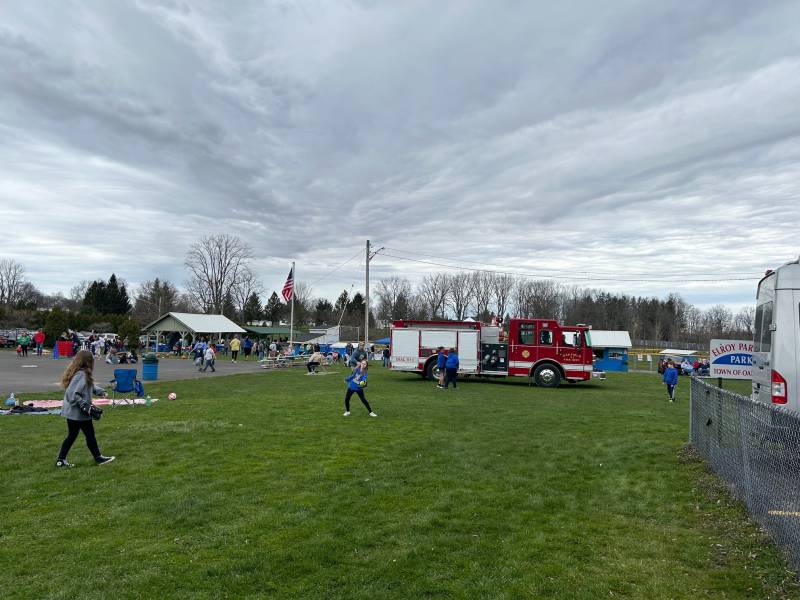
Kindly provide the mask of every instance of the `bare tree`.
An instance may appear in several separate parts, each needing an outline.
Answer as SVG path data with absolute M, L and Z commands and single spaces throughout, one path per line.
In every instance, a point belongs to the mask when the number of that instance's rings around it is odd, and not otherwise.
M 467 315 L 472 299 L 474 282 L 473 273 L 464 272 L 460 272 L 449 277 L 448 296 L 450 306 L 453 310 L 454 318 L 459 321 L 463 320 Z
M 492 289 L 492 302 L 497 315 L 502 319 L 505 317 L 516 281 L 512 275 L 506 274 L 497 274 L 491 279 Z
M 487 322 L 491 317 L 489 308 L 491 304 L 495 274 L 486 272 L 480 272 L 476 271 L 471 274 L 471 284 L 472 304 L 475 308 L 476 318 L 479 321 Z
M 688 305 L 684 312 L 684 330 L 688 341 L 698 343 L 702 341 L 703 335 L 703 313 L 693 305 Z
M 724 337 L 730 331 L 733 318 L 732 312 L 723 305 L 714 305 L 705 312 L 705 325 L 706 333 L 709 338 Z
M 411 285 L 407 279 L 401 277 L 394 276 L 381 279 L 376 286 L 375 292 L 379 300 L 377 314 L 379 319 L 388 320 L 394 320 L 409 317 L 409 312 L 412 294 Z
M 742 334 L 752 335 L 753 329 L 755 310 L 754 306 L 748 306 L 741 309 L 735 316 L 733 320 L 733 328 Z
M 437 273 L 430 275 L 426 275 L 418 287 L 418 296 L 428 318 L 443 318 L 445 313 L 447 299 L 449 294 L 450 278 L 446 273 Z
M 294 285 L 294 303 L 295 319 L 297 323 L 305 323 L 312 319 L 316 304 L 313 295 L 313 290 L 309 284 L 305 282 L 297 281 Z
M 264 288 L 261 282 L 247 265 L 242 268 L 239 282 L 231 289 L 237 313 L 241 315 L 248 300 L 253 293 L 259 296 L 263 293 Z
M 134 294 L 134 298 L 132 312 L 135 318 L 142 324 L 153 321 L 165 313 L 180 310 L 180 291 L 169 281 L 156 278 L 142 283 Z
M 565 295 L 559 284 L 549 280 L 536 280 L 532 281 L 522 280 L 517 284 L 514 293 L 517 316 L 531 318 L 546 318 L 559 320 L 562 316 Z
M 23 293 L 23 288 L 25 283 L 25 269 L 22 264 L 12 259 L 2 259 L 0 262 L 0 305 L 14 305 L 20 301 Z
M 226 294 L 231 294 L 241 282 L 249 262 L 253 257 L 250 247 L 238 237 L 227 234 L 220 234 L 205 237 L 191 246 L 186 256 L 185 263 L 190 275 L 187 285 L 190 294 L 194 296 L 206 311 L 222 314 Z

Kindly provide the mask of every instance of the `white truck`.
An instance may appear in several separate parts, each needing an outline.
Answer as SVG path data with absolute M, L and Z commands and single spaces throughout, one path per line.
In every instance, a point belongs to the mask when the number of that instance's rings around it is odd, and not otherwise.
M 795 411 L 800 411 L 800 388 L 798 384 L 800 349 L 800 258 L 767 272 L 758 285 L 754 330 L 754 340 L 752 374 L 752 396 L 754 400 L 784 406 Z

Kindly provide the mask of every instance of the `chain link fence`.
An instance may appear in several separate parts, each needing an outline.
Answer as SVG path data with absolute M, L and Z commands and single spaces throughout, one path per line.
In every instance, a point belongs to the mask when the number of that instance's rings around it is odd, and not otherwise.
M 794 569 L 800 568 L 800 416 L 781 407 L 757 402 L 728 390 L 718 388 L 696 378 L 692 378 L 690 401 L 690 440 L 693 446 L 707 461 L 711 468 L 731 485 L 734 494 L 746 504 L 753 519 L 760 523 L 786 553 Z

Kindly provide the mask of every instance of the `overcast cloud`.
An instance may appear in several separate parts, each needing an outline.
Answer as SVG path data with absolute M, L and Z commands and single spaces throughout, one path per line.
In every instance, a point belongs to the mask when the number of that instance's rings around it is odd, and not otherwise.
M 298 278 L 311 283 L 360 250 L 367 238 L 390 249 L 373 261 L 373 278 L 397 272 L 413 279 L 443 267 L 393 258 L 389 254 L 436 262 L 557 276 L 561 282 L 662 297 L 674 290 L 696 305 L 751 303 L 758 274 L 799 255 L 800 205 L 800 6 L 796 1 L 594 2 L 210 2 L 0 1 L 0 255 L 23 262 L 32 281 L 45 292 L 66 291 L 81 279 L 106 278 L 113 271 L 133 285 L 156 276 L 184 283 L 183 255 L 193 240 L 218 231 L 239 234 L 257 250 L 257 271 L 269 289 L 280 289 L 291 261 L 297 260 Z M 356 260 L 313 286 L 318 294 L 331 296 L 352 283 L 363 286 L 362 269 Z

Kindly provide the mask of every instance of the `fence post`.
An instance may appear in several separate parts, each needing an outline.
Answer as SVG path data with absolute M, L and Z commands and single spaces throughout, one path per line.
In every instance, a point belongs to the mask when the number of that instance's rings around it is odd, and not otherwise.
M 694 429 L 693 428 L 694 397 L 694 381 L 692 381 L 690 386 L 689 419 L 689 440 L 690 444 L 694 445 L 693 436 Z

